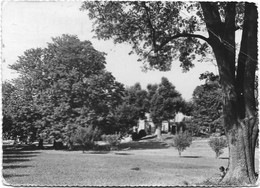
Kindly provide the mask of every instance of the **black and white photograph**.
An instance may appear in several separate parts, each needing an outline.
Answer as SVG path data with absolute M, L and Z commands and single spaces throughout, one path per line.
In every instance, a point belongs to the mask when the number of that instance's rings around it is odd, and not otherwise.
M 259 186 L 259 153 L 258 50 L 258 22 L 259 4 L 255 1 L 83 1 L 34 1 L 28 0 L 8 1 L 2 0 L 1 5 L 1 57 L 2 103 L 1 107 L 2 137 L 2 185 L 20 187 L 45 187 L 64 186 L 71 187 L 86 186 L 91 187 L 114 186 L 147 186 L 218 187 Z

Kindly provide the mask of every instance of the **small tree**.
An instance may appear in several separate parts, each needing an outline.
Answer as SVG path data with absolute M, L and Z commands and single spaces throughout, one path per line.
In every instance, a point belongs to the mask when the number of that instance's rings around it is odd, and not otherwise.
M 188 147 L 192 144 L 192 137 L 187 131 L 183 132 L 182 131 L 180 132 L 175 137 L 174 135 L 173 142 L 172 146 L 176 148 L 178 150 L 179 154 L 179 156 L 181 156 L 181 152 L 182 152 Z
M 109 135 L 102 135 L 101 137 L 103 141 L 108 142 L 111 148 L 117 148 L 118 144 L 119 144 L 121 135 L 119 134 L 111 134 Z
M 85 148 L 89 148 L 93 146 L 94 145 L 94 141 L 100 136 L 100 132 L 97 128 L 93 128 L 93 126 L 90 126 L 86 127 L 79 127 L 76 132 L 74 136 L 74 142 L 75 142 L 81 145 L 82 149 L 83 154 L 85 149 Z
M 213 136 L 215 137 L 211 137 L 208 143 L 209 143 L 209 144 L 212 149 L 216 154 L 216 158 L 218 158 L 222 153 L 223 155 L 223 150 L 226 146 L 227 148 L 227 141 L 225 136 Z

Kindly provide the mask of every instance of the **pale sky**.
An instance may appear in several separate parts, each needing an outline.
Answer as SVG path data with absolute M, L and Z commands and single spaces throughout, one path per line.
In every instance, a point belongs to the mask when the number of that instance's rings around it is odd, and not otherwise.
M 162 76 L 166 77 L 171 81 L 186 100 L 191 99 L 192 93 L 196 86 L 205 83 L 199 80 L 199 75 L 207 71 L 217 72 L 216 68 L 213 64 L 196 62 L 195 67 L 187 73 L 182 73 L 179 61 L 173 62 L 172 71 L 167 72 L 151 71 L 145 73 L 141 71 L 142 62 L 137 62 L 138 57 L 135 55 L 128 55 L 131 49 L 131 46 L 127 44 L 114 45 L 112 41 L 98 41 L 97 39 L 93 39 L 94 33 L 91 33 L 92 27 L 92 23 L 88 18 L 87 11 L 80 11 L 81 2 L 73 1 L 75 2 L 30 2 L 6 2 L 2 4 L 2 80 L 9 80 L 15 77 L 15 72 L 11 71 L 8 66 L 16 61 L 18 56 L 22 55 L 25 50 L 38 47 L 46 47 L 47 42 L 51 42 L 51 38 L 67 34 L 77 35 L 80 40 L 88 40 L 92 42 L 95 49 L 107 53 L 106 60 L 107 64 L 106 67 L 108 71 L 112 72 L 113 76 L 120 82 L 129 87 L 139 81 L 144 89 L 148 83 L 159 83 Z

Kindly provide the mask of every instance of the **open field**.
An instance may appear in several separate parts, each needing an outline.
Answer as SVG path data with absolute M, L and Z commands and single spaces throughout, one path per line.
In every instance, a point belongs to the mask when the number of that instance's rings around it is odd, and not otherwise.
M 85 154 L 80 151 L 65 151 L 45 150 L 23 151 L 4 151 L 3 156 L 3 175 L 6 182 L 13 185 L 68 185 L 72 186 L 83 185 L 88 186 L 117 185 L 121 186 L 128 185 L 161 185 L 165 186 L 170 185 L 183 185 L 187 184 L 192 185 L 199 183 L 210 177 L 219 177 L 220 174 L 218 170 L 220 166 L 226 167 L 228 162 L 227 158 L 228 154 L 227 148 L 218 160 L 215 158 L 215 154 L 209 147 L 205 139 L 194 141 L 190 148 L 183 152 L 181 157 L 178 156 L 178 152 L 173 148 L 169 146 L 166 142 L 160 142 L 153 140 L 145 140 L 137 142 L 133 142 L 122 144 L 119 151 L 102 152 L 87 151 Z M 165 138 L 168 143 L 169 139 Z M 126 150 L 122 149 L 129 148 Z

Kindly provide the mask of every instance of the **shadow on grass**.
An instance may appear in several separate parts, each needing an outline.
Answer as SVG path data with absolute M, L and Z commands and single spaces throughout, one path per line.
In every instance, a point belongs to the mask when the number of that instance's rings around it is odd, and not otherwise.
M 3 166 L 3 169 L 13 169 L 20 168 L 24 168 L 35 167 L 31 165 L 10 165 L 8 166 Z
M 10 155 L 17 155 L 15 154 L 20 155 L 25 155 L 38 154 L 42 152 L 36 151 L 30 151 L 16 150 L 3 150 L 3 155 L 7 154 L 6 155 L 12 154 Z
M 8 159 L 15 158 L 26 158 L 35 157 L 38 155 L 26 155 L 28 154 L 22 155 L 17 154 L 15 155 L 6 155 L 6 153 L 3 157 Z
M 121 153 L 117 152 L 119 153 L 115 153 L 115 155 L 134 155 L 130 153 L 123 153 L 119 152 Z
M 219 159 L 229 159 L 229 157 L 219 157 Z
M 166 149 L 170 147 L 167 143 L 156 141 L 151 141 L 147 142 L 141 141 L 133 141 L 131 142 L 126 143 L 122 143 L 119 145 L 119 149 L 121 150 L 127 148 L 129 148 L 129 150 L 147 149 Z
M 111 152 L 108 151 L 92 151 L 88 152 L 83 154 L 107 154 Z
M 181 156 L 181 158 L 201 158 L 203 156 Z
M 3 178 L 9 178 L 16 177 L 20 177 L 29 176 L 29 174 L 3 174 Z
M 12 163 L 25 162 L 30 161 L 30 159 L 13 159 L 15 158 L 11 159 L 8 158 L 4 159 L 3 160 L 4 165 L 6 163 Z
M 5 164 L 9 164 L 4 168 L 10 168 L 14 169 L 16 166 L 18 167 L 19 165 L 13 165 L 13 166 L 14 167 L 9 167 L 7 166 L 12 166 L 11 163 L 18 163 L 27 162 L 31 160 L 35 157 L 41 152 L 32 151 L 28 151 L 14 150 L 4 150 L 3 153 L 3 165 Z
M 37 156 L 37 154 L 41 153 L 42 152 L 35 151 L 31 151 L 13 150 L 4 150 L 3 153 L 3 177 L 6 178 L 18 177 L 29 176 L 28 174 L 15 174 L 15 170 L 17 169 L 33 167 L 35 166 L 29 165 L 24 165 L 23 162 L 27 162 L 32 160 L 33 158 Z M 11 170 L 11 174 L 5 174 L 10 170 Z M 20 164 L 17 164 L 18 163 Z

